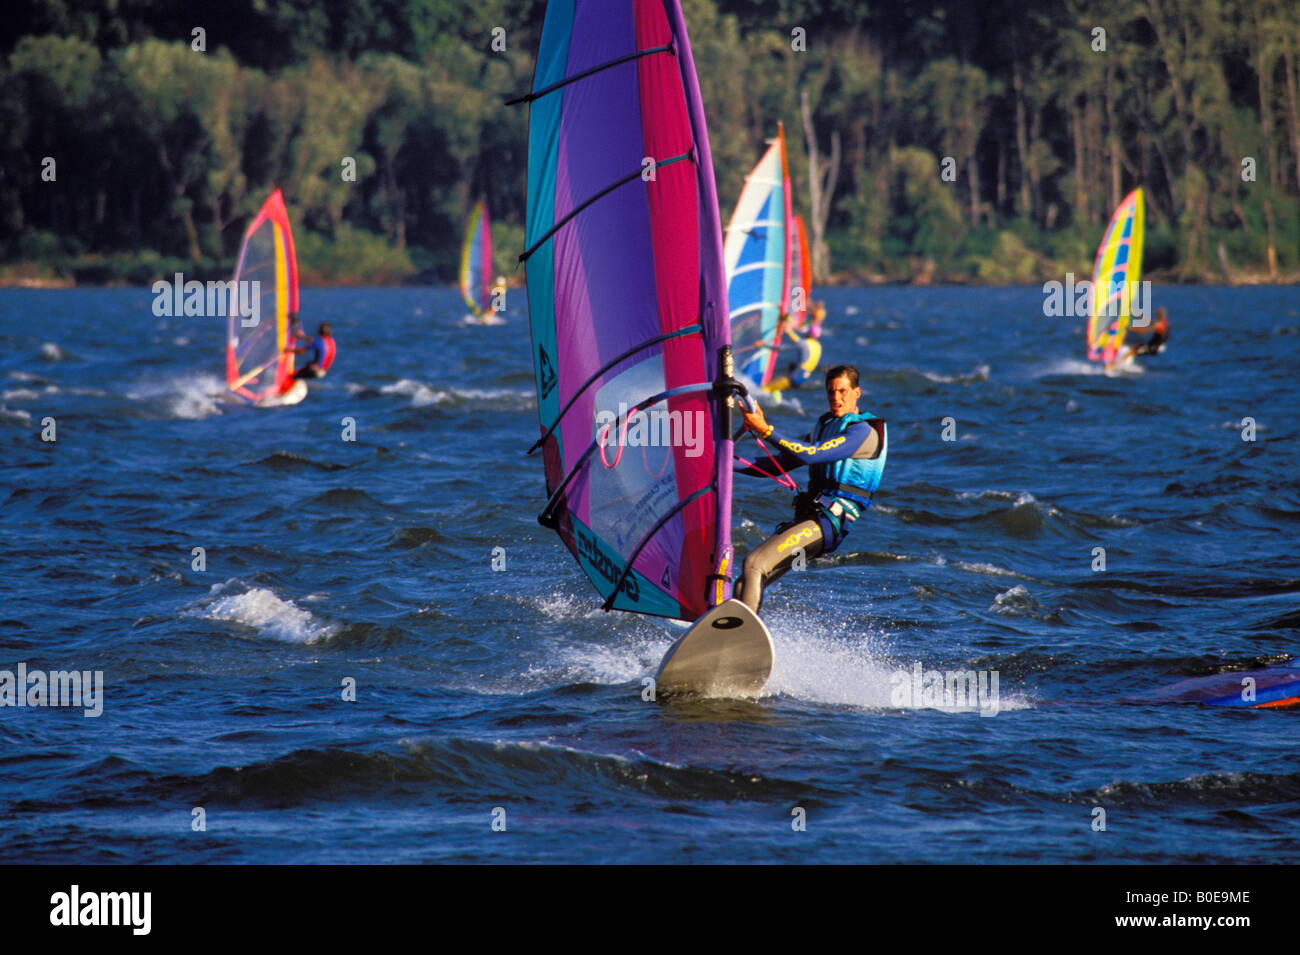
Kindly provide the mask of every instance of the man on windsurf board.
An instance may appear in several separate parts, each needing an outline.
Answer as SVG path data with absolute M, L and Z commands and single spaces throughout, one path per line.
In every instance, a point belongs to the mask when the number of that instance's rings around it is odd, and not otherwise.
M 305 366 L 294 373 L 294 380 L 322 378 L 334 361 L 336 350 L 331 327 L 328 323 L 322 323 L 318 329 L 318 336 L 307 345 L 293 348 L 295 354 L 311 353 L 311 357 Z M 306 336 L 299 323 L 296 330 L 299 336 L 305 340 Z
M 1156 311 L 1156 320 L 1152 329 L 1152 335 L 1145 341 L 1135 346 L 1127 346 L 1127 358 L 1158 355 L 1163 349 L 1168 340 L 1169 334 L 1168 321 L 1165 309 L 1159 306 Z
M 802 319 L 785 324 L 785 333 L 794 343 L 797 350 L 795 359 L 789 363 L 785 374 L 774 379 L 764 390 L 772 394 L 792 388 L 801 388 L 815 372 L 821 358 L 822 348 L 820 342 L 821 327 L 826 315 L 825 306 L 820 301 L 814 305 L 812 321 L 805 331 Z
M 801 552 L 805 559 L 833 552 L 842 543 L 853 521 L 870 506 L 872 494 L 879 484 L 887 456 L 886 422 L 872 414 L 859 411 L 860 392 L 858 371 L 852 366 L 838 365 L 826 371 L 826 388 L 829 412 L 820 417 L 806 439 L 789 439 L 766 422 L 761 408 L 745 412 L 745 426 L 761 438 L 774 442 L 780 453 L 773 459 L 781 470 L 807 465 L 811 469 L 807 490 L 796 495 L 794 519 L 778 526 L 776 533 L 746 556 L 735 596 L 757 613 L 761 606 L 763 589 L 789 570 Z M 754 465 L 736 468 L 738 474 L 773 477 L 769 472 Z

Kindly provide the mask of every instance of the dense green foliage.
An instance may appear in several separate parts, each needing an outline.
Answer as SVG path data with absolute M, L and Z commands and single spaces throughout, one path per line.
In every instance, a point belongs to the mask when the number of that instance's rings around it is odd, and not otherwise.
M 724 221 L 777 119 L 786 123 L 798 207 L 808 210 L 808 161 L 799 98 L 806 93 L 822 160 L 837 138 L 843 154 L 827 219 L 825 265 L 859 277 L 1025 281 L 1067 269 L 1085 273 L 1110 210 L 1136 184 L 1147 187 L 1148 269 L 1184 278 L 1217 277 L 1221 268 L 1294 271 L 1300 264 L 1300 10 L 1284 0 L 988 0 L 904 0 L 868 5 L 849 0 L 684 0 L 709 120 Z M 544 9 L 540 0 L 200 0 L 20 0 L 0 49 L 0 255 L 87 280 L 142 280 L 175 267 L 218 274 L 228 269 L 245 224 L 274 184 L 285 189 L 307 278 L 342 281 L 396 280 L 419 273 L 451 278 L 472 198 L 486 195 L 497 225 L 498 269 L 512 275 L 523 234 L 527 108 L 502 105 L 529 85 Z

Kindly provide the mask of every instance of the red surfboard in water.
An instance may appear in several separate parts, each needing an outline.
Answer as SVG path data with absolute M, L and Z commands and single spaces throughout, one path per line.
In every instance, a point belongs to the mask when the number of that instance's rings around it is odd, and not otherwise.
M 1229 672 L 1184 680 L 1167 687 L 1141 693 L 1128 698 L 1132 702 L 1192 702 L 1218 706 L 1279 709 L 1300 706 L 1300 659 L 1285 666 L 1267 668 L 1262 670 Z

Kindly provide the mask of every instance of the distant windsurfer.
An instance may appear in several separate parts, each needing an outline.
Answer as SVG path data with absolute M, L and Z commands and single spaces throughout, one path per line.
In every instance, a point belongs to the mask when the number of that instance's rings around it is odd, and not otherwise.
M 744 562 L 736 596 L 757 613 L 761 605 L 764 588 L 789 570 L 799 556 L 808 559 L 835 551 L 848 533 L 850 525 L 870 506 L 872 494 L 879 484 L 887 456 L 886 422 L 872 414 L 859 411 L 858 404 L 861 394 L 857 369 L 841 364 L 826 371 L 826 389 L 829 413 L 822 415 L 806 439 L 788 439 L 767 423 L 760 408 L 745 413 L 746 428 L 777 446 L 776 464 L 786 470 L 805 465 L 811 469 L 807 490 L 796 495 L 794 519 L 778 526 L 776 534 L 750 552 Z M 755 465 L 737 468 L 737 473 L 772 477 L 770 473 Z
M 792 388 L 801 388 L 815 372 L 821 359 L 822 349 L 819 339 L 826 313 L 824 305 L 819 301 L 814 307 L 812 320 L 802 336 L 797 333 L 804 328 L 802 320 L 786 325 L 784 332 L 795 344 L 797 350 L 795 358 L 788 365 L 785 374 L 775 379 L 767 386 L 766 390 L 773 393 Z
M 1166 345 L 1169 335 L 1168 321 L 1165 309 L 1160 307 L 1156 309 L 1155 322 L 1152 329 L 1152 335 L 1145 341 L 1135 346 L 1129 346 L 1126 350 L 1129 354 L 1125 357 L 1153 356 L 1159 354 Z
M 824 304 L 821 300 L 814 303 L 811 323 L 807 333 L 808 337 L 815 339 L 819 339 L 822 332 L 822 325 L 825 320 L 827 312 Z
M 304 354 L 310 352 L 311 356 L 305 366 L 294 373 L 294 380 L 322 378 L 335 360 L 336 348 L 329 323 L 321 323 L 318 328 L 318 335 L 309 344 L 293 348 L 294 354 Z M 296 334 L 302 338 L 307 338 L 299 322 L 296 326 Z

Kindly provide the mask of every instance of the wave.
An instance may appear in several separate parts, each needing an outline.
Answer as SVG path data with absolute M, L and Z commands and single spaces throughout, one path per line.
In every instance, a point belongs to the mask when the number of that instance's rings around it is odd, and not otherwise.
M 1033 612 L 1040 610 L 1041 606 L 1023 585 L 1017 585 L 1010 589 L 998 594 L 988 609 L 995 613 L 1017 615 L 1022 614 L 1037 615 Z
M 181 375 L 159 381 L 138 382 L 128 388 L 125 393 L 127 398 L 161 411 L 164 417 L 187 420 L 198 420 L 221 414 L 227 391 L 225 381 L 215 375 L 199 373 Z
M 933 672 L 944 675 L 970 672 L 969 666 L 912 660 L 901 662 L 890 654 L 886 634 L 862 634 L 858 625 L 828 619 L 824 614 L 776 612 L 767 620 L 776 649 L 773 672 L 764 695 L 780 695 L 811 702 L 880 710 L 936 709 L 948 712 L 975 713 L 982 709 L 973 698 L 944 697 L 927 692 L 917 694 L 915 676 L 919 666 L 923 685 Z M 984 708 L 991 711 L 1026 709 L 1033 704 L 1022 691 L 1007 693 L 998 678 L 995 702 Z M 987 673 L 985 686 L 992 689 L 992 675 Z
M 635 752 L 626 755 L 590 752 L 560 743 L 467 738 L 432 739 L 408 737 L 397 741 L 397 751 L 359 752 L 340 748 L 302 749 L 244 766 L 220 767 L 202 774 L 146 777 L 137 768 L 118 797 L 124 803 L 181 799 L 187 805 L 249 805 L 281 808 L 319 802 L 381 796 L 426 802 L 431 792 L 457 803 L 482 806 L 485 831 L 490 821 L 490 809 L 503 801 L 502 793 L 519 794 L 508 799 L 507 825 L 512 808 L 562 793 L 567 802 L 577 795 L 609 797 L 610 790 L 660 799 L 785 801 L 827 791 L 814 784 L 738 770 L 676 765 Z M 22 812 L 48 806 L 32 799 L 17 807 Z
M 970 383 L 988 381 L 990 377 L 991 369 L 988 364 L 976 365 L 969 373 L 950 375 L 942 375 L 934 372 L 922 371 L 922 375 L 931 382 L 948 384 L 957 383 Z
M 304 455 L 277 449 L 269 455 L 255 462 L 255 466 L 268 468 L 277 471 L 287 471 L 308 468 L 329 472 L 344 470 L 351 465 L 328 462 L 317 462 Z
M 263 588 L 248 588 L 236 593 L 226 593 L 228 589 L 246 587 L 236 579 L 213 585 L 206 605 L 192 612 L 207 619 L 238 624 L 256 631 L 258 636 L 285 642 L 310 645 L 322 642 L 339 632 L 340 626 L 321 620 L 309 611 L 298 607 L 293 601 L 280 598 L 271 590 Z
M 1031 377 L 1037 378 L 1070 375 L 1104 376 L 1106 373 L 1105 366 L 1099 362 L 1093 362 L 1080 359 L 1070 359 L 1058 359 L 1039 371 L 1031 373 Z
M 956 569 L 971 573 L 999 577 L 1009 577 L 1027 580 L 1034 579 L 1024 574 L 986 562 L 978 562 L 970 563 L 958 560 L 954 560 L 951 565 Z
M 989 526 L 1014 538 L 1035 539 L 1045 527 L 1062 517 L 1062 512 L 1053 505 L 1040 502 L 1031 492 L 984 492 L 974 495 L 966 494 L 964 500 L 987 499 L 996 502 L 994 508 L 972 514 L 964 510 L 953 514 L 952 508 L 944 508 L 941 501 L 937 502 L 935 510 L 916 507 L 896 507 L 895 512 L 904 523 L 926 526 L 949 526 L 969 523 L 980 527 Z M 918 485 L 932 499 L 946 495 L 950 501 L 960 495 L 933 486 Z M 873 509 L 888 513 L 885 508 L 873 505 Z M 901 497 L 906 488 L 899 491 Z
M 778 698 L 872 710 L 938 709 L 953 712 L 978 712 L 979 706 L 968 700 L 944 701 L 899 694 L 902 682 L 910 688 L 915 661 L 900 663 L 889 653 L 884 634 L 862 634 L 857 624 L 837 621 L 820 612 L 776 611 L 766 616 L 775 647 L 774 667 L 760 700 Z M 664 654 L 686 625 L 673 622 L 609 618 L 591 602 L 562 592 L 534 600 L 538 609 L 551 619 L 584 623 L 596 617 L 609 619 L 599 639 L 583 640 L 563 637 L 547 646 L 544 658 L 532 661 L 522 671 L 475 683 L 472 690 L 493 695 L 512 694 L 579 685 L 626 686 L 629 694 L 640 694 L 645 679 L 653 676 Z M 1021 709 L 1031 705 L 1024 693 L 999 686 L 996 710 Z M 770 714 L 764 705 L 750 714 L 760 719 Z M 944 666 L 941 671 L 967 672 L 968 666 Z
M 1151 805 L 1168 807 L 1178 805 L 1239 810 L 1245 805 L 1266 803 L 1285 804 L 1300 800 L 1300 773 L 1274 774 L 1247 772 L 1233 772 L 1198 775 L 1182 779 L 1148 783 L 1138 782 L 1120 782 L 1103 786 L 1093 792 L 1082 794 L 1082 798 L 1107 805 Z
M 989 381 L 991 376 L 991 366 L 983 363 L 972 368 L 969 372 L 946 375 L 937 372 L 907 368 L 893 370 L 872 376 L 871 383 L 877 392 L 914 392 L 933 393 L 935 385 L 971 385 Z M 865 396 L 870 389 L 864 384 L 863 391 Z
M 477 406 L 483 405 L 494 410 L 525 410 L 536 407 L 536 398 L 532 391 L 501 389 L 486 389 L 462 388 L 451 386 L 441 388 L 418 380 L 404 378 L 379 387 L 379 393 L 407 396 L 411 398 L 410 407 L 444 406 L 449 407 Z

